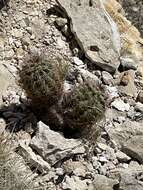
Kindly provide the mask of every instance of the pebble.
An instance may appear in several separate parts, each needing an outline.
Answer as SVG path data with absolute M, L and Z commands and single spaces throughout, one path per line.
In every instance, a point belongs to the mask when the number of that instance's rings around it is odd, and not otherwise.
M 140 91 L 137 97 L 137 101 L 141 102 L 142 104 L 143 102 L 143 90 L 141 91 Z
M 101 143 L 97 143 L 97 145 L 99 148 L 100 149 L 104 151 L 109 147 L 105 144 Z
M 143 104 L 139 102 L 137 102 L 135 106 L 135 110 L 143 113 Z
M 136 70 L 137 68 L 136 64 L 135 66 L 135 61 L 133 59 L 129 58 L 125 58 L 121 57 L 120 59 L 121 63 L 121 66 L 123 71 L 133 69 L 131 70 Z
M 117 87 L 113 86 L 114 87 L 110 86 L 105 86 L 105 93 L 109 100 L 110 99 L 111 100 L 115 98 L 119 97 L 118 91 Z
M 101 156 L 100 155 L 99 160 L 101 163 L 104 163 L 108 162 L 107 158 L 103 156 Z
M 117 158 L 120 162 L 127 162 L 132 159 L 124 153 L 120 151 L 117 151 L 115 154 Z
M 57 25 L 57 26 L 62 28 L 63 27 L 67 24 L 67 19 L 63 18 L 59 17 L 61 18 L 57 18 L 55 21 Z
M 77 57 L 73 57 L 73 63 L 77 66 L 81 68 L 84 68 L 85 66 L 85 65 L 82 60 L 81 60 Z
M 118 117 L 114 118 L 114 121 L 118 122 L 120 125 L 122 123 L 127 119 L 123 116 L 116 116 Z
M 61 168 L 56 168 L 56 174 L 60 176 L 62 176 L 64 174 L 64 170 Z
M 111 74 L 105 71 L 103 71 L 102 74 L 102 79 L 104 83 L 104 84 L 108 85 L 112 85 L 113 83 L 113 78 Z
M 129 104 L 124 102 L 124 101 L 119 98 L 119 99 L 114 100 L 111 104 L 111 106 L 119 111 L 125 112 L 123 111 L 129 111 L 130 107 L 130 105 Z

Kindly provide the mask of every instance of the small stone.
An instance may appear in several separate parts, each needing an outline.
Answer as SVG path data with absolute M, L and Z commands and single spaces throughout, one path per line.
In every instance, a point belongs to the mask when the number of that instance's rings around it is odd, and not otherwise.
M 129 165 L 127 163 L 123 163 L 122 166 L 123 168 L 127 169 Z
M 105 158 L 107 157 L 101 156 L 99 157 L 99 161 L 105 163 L 109 161 Z
M 133 119 L 134 119 L 135 113 L 134 107 L 132 105 L 127 113 L 128 118 Z
M 143 112 L 143 104 L 139 102 L 137 102 L 135 106 L 135 111 Z
M 119 161 L 123 162 L 127 162 L 132 159 L 124 153 L 120 151 L 119 151 L 115 153 L 116 156 Z
M 6 123 L 4 119 L 0 118 L 0 134 L 1 134 L 5 131 L 6 125 Z
M 143 90 L 141 91 L 140 91 L 138 95 L 137 100 L 138 101 L 142 103 L 143 103 Z
M 127 86 L 129 82 L 129 76 L 127 72 L 126 72 L 122 75 L 121 79 L 120 84 L 124 86 Z
M 129 111 L 130 107 L 130 105 L 129 104 L 124 102 L 124 101 L 119 98 L 120 99 L 117 99 L 111 103 L 111 106 L 119 111 L 125 112 L 123 111 Z
M 34 34 L 33 33 L 30 37 L 31 40 L 34 40 L 36 38 Z
M 62 176 L 64 174 L 64 170 L 61 168 L 56 168 L 56 174 L 60 176 Z
M 70 35 L 70 31 L 67 24 L 61 29 L 61 30 L 64 35 L 69 38 L 71 34 Z
M 137 68 L 137 67 L 134 60 L 130 58 L 125 58 L 121 57 L 120 59 L 121 63 L 121 65 L 120 65 L 122 70 L 124 70 L 122 71 L 133 69 L 131 70 L 136 70 Z
M 79 49 L 77 48 L 75 48 L 71 51 L 73 51 L 73 55 L 76 56 L 78 55 L 79 51 Z
M 105 93 L 109 100 L 111 100 L 115 98 L 119 97 L 118 91 L 117 87 L 107 86 L 105 86 Z
M 88 84 L 91 89 L 97 89 L 97 88 L 101 83 L 101 82 L 96 75 L 93 74 L 87 70 L 79 68 L 78 69 L 79 73 L 82 77 L 84 81 Z
M 22 38 L 23 36 L 23 31 L 19 29 L 16 29 L 16 28 L 12 30 L 12 36 L 16 37 L 17 38 Z
M 101 143 L 97 143 L 97 146 L 102 150 L 104 151 L 109 147 L 105 144 Z
M 113 78 L 111 74 L 105 71 L 103 71 L 102 74 L 102 79 L 104 83 L 104 84 L 108 85 L 112 85 L 113 83 Z
M 55 20 L 55 24 L 56 23 L 58 27 L 62 28 L 63 27 L 67 24 L 67 19 L 63 18 L 58 18 Z
M 99 70 L 95 70 L 97 71 L 93 71 L 93 75 L 94 73 L 97 77 L 101 77 L 101 71 Z
M 127 119 L 123 116 L 116 116 L 118 117 L 114 118 L 114 122 L 115 121 L 119 123 L 122 123 Z
M 124 95 L 130 96 L 131 97 L 135 97 L 136 99 L 137 95 L 137 89 L 135 83 L 135 71 L 131 70 L 128 70 L 128 71 L 121 73 L 120 78 L 120 86 L 118 88 L 120 93 Z
M 84 67 L 85 64 L 84 64 L 82 60 L 81 60 L 77 57 L 73 57 L 73 63 L 77 66 L 82 67 L 80 68 Z
M 119 181 L 114 179 L 109 178 L 103 175 L 96 174 L 94 180 L 94 190 L 113 190 L 116 185 L 119 184 Z
M 15 54 L 13 49 L 6 51 L 5 57 L 7 60 L 11 60 L 14 55 Z
M 65 81 L 64 84 L 63 90 L 65 94 L 71 92 L 73 90 L 74 86 L 75 85 L 73 85 L 67 81 Z

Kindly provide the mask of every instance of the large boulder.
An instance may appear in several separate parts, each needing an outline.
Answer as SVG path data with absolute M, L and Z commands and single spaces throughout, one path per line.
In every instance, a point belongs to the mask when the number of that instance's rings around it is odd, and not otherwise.
M 97 65 L 103 69 L 104 70 L 111 72 L 113 72 L 118 68 L 119 64 L 118 57 L 119 57 L 120 45 L 120 40 L 116 25 L 110 16 L 106 11 L 100 1 L 98 0 L 87 1 L 83 0 L 78 1 L 68 0 L 57 0 L 57 1 L 59 5 L 67 15 L 70 19 L 71 32 L 73 33 L 79 45 L 84 52 L 87 58 L 93 63 Z

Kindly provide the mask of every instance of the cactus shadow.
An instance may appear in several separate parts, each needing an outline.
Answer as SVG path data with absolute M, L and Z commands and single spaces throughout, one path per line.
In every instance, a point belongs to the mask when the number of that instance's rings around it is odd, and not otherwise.
M 33 112 L 31 111 L 30 107 L 26 106 L 26 105 L 22 103 L 20 104 L 11 104 L 7 106 L 4 106 L 6 105 L 0 107 L 0 118 L 4 120 L 6 124 L 6 128 L 5 129 L 11 132 L 17 132 L 21 130 L 23 130 L 30 133 L 34 133 L 35 130 L 37 125 L 37 119 Z

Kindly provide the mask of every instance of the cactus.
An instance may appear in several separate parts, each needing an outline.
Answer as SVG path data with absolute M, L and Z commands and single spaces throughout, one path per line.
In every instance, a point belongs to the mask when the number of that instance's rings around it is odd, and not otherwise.
M 0 0 L 0 9 L 1 9 L 5 6 L 7 6 L 10 0 Z
M 29 167 L 26 166 L 24 160 L 19 155 L 15 153 L 13 148 L 12 147 L 12 141 L 10 137 L 10 135 L 2 134 L 0 134 L 0 190 L 27 190 L 36 189 L 36 184 L 34 179 L 34 175 L 29 168 Z
M 56 56 L 45 57 L 47 56 L 40 54 L 42 55 L 33 55 L 27 60 L 25 62 L 22 66 L 22 68 L 19 72 L 20 80 L 19 78 L 19 83 L 21 86 L 26 92 L 27 96 L 31 99 L 33 104 L 36 105 L 50 106 L 54 104 L 59 100 L 63 93 L 63 85 L 64 81 L 67 71 L 68 66 L 66 60 L 59 56 L 54 55 Z
M 68 126 L 74 128 L 79 128 L 92 125 L 93 124 L 94 124 L 105 115 L 104 114 L 105 109 L 103 96 L 100 90 L 94 90 L 87 86 L 87 85 L 84 84 L 81 86 L 76 87 L 76 88 L 71 95 L 71 97 L 66 100 L 63 101 L 63 115 L 65 122 L 65 126 Z

